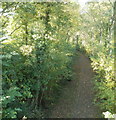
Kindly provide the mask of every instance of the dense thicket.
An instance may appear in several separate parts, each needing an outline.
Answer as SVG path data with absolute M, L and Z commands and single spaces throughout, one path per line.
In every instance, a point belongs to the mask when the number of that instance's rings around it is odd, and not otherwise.
M 71 79 L 72 75 L 71 64 L 72 55 L 74 54 L 75 48 L 80 48 L 80 50 L 85 50 L 90 58 L 93 69 L 96 73 L 95 80 L 96 97 L 95 102 L 97 104 L 101 107 L 103 111 L 110 111 L 113 115 L 115 112 L 115 87 L 114 64 L 114 37 L 113 33 L 114 17 L 113 9 L 114 5 L 110 2 L 89 2 L 86 7 L 85 11 L 80 12 L 80 16 L 78 11 L 79 7 L 77 4 L 68 2 L 29 2 L 25 3 L 17 2 L 3 2 L 2 5 L 1 17 L 2 23 L 2 31 L 0 31 L 2 38 L 0 39 L 1 45 L 2 50 L 0 58 L 2 58 L 2 77 L 3 75 L 2 84 L 2 95 L 1 99 L 3 110 L 3 118 L 14 118 L 21 117 L 25 116 L 29 118 L 35 118 L 44 117 L 42 109 L 48 107 L 55 99 L 56 94 L 59 90 L 61 83 L 66 83 L 66 80 Z M 79 30 L 79 39 L 76 38 L 77 32 Z
M 114 12 L 113 7 L 114 7 L 113 3 L 109 2 L 90 2 L 87 4 L 87 8 L 82 14 L 81 12 L 81 17 L 80 19 L 81 23 L 79 27 L 80 29 L 80 38 L 79 43 L 81 47 L 85 47 L 84 48 L 87 52 L 92 62 L 91 64 L 93 68 L 93 70 L 97 73 L 95 79 L 95 84 L 97 92 L 95 103 L 99 105 L 102 109 L 104 111 L 109 111 L 114 114 L 116 109 L 115 102 L 115 84 L 114 65 L 114 37 L 113 33 L 114 27 Z
M 3 118 L 13 118 L 26 116 L 30 118 L 42 117 L 42 113 L 41 108 L 49 105 L 53 100 L 55 94 L 58 90 L 62 81 L 66 81 L 67 79 L 71 79 L 72 72 L 70 67 L 71 65 L 71 57 L 74 51 L 75 46 L 73 37 L 77 31 L 78 22 L 78 5 L 70 3 L 51 2 L 31 3 L 7 3 L 3 2 L 2 5 L 2 32 L 3 38 L 1 39 L 2 47 L 2 55 L 1 57 L 3 61 L 2 63 L 3 69 L 3 80 L 2 84 L 3 92 L 2 100 L 3 114 Z

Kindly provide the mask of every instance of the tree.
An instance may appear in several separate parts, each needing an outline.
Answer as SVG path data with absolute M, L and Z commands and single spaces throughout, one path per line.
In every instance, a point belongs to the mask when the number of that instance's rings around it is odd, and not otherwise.
M 49 104 L 54 101 L 54 96 L 60 85 L 62 81 L 65 81 L 66 79 L 70 79 L 72 73 L 70 67 L 71 57 L 68 57 L 73 54 L 75 45 L 73 41 L 71 41 L 73 34 L 75 34 L 78 28 L 74 25 L 78 25 L 78 5 L 71 3 L 66 3 L 68 4 L 63 3 L 51 2 L 40 2 L 34 3 L 36 2 L 20 3 L 7 3 L 3 2 L 3 13 L 2 18 L 5 19 L 3 26 L 3 35 L 9 36 L 7 40 L 3 40 L 2 45 L 3 53 L 2 57 L 3 61 L 3 96 L 2 100 L 3 104 L 3 118 L 13 118 L 27 116 L 28 118 L 43 117 L 43 113 L 41 109 Z M 8 13 L 9 15 L 5 17 L 5 13 Z M 73 13 L 73 7 L 75 7 L 75 11 Z M 12 15 L 9 14 L 12 10 Z
M 113 39 L 114 41 L 113 33 L 114 23 L 113 8 L 111 2 L 91 2 L 87 4 L 87 10 L 82 13 L 81 16 L 80 20 L 81 22 L 80 27 L 79 25 L 81 36 L 80 34 L 80 39 L 79 44 L 80 42 L 81 47 L 84 47 L 88 54 L 92 62 L 93 69 L 97 74 L 95 80 L 96 78 L 96 82 L 95 83 L 97 92 L 96 99 L 96 103 L 104 110 L 111 112 L 112 114 L 115 113 L 115 109 L 114 96 L 114 85 L 115 87 L 114 78 L 115 80 L 114 73 L 113 65 L 114 63 L 114 50 Z

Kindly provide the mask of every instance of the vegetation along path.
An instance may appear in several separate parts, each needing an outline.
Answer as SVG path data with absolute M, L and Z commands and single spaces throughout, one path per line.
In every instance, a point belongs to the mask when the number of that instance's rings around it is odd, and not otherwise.
M 94 75 L 94 71 L 93 73 L 91 66 L 90 61 L 86 56 L 81 53 L 80 53 L 78 57 L 79 58 L 75 57 L 74 61 L 73 68 L 75 72 L 75 78 L 71 81 L 63 88 L 63 92 L 57 104 L 55 104 L 49 117 L 52 118 L 99 118 L 100 116 L 99 109 L 93 104 L 94 96 L 94 92 L 93 88 L 94 88 L 93 84 L 92 79 Z

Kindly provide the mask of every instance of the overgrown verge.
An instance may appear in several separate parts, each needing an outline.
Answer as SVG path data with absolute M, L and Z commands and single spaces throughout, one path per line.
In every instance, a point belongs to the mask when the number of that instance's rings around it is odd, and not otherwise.
M 91 66 L 92 64 L 93 69 L 96 73 L 95 82 L 96 96 L 95 103 L 99 105 L 101 109 L 105 112 L 108 111 L 113 114 L 115 114 L 116 112 L 115 107 L 116 109 L 115 98 L 115 84 L 114 65 L 114 44 L 113 39 L 114 41 L 113 34 L 113 28 L 114 22 L 113 15 L 113 3 L 109 2 L 91 2 L 87 4 L 87 6 L 88 8 L 86 12 L 82 13 L 80 20 L 81 20 L 80 38 L 79 43 L 82 48 L 83 46 L 89 56 L 92 62 Z
M 24 115 L 28 118 L 39 118 L 44 117 L 43 107 L 45 108 L 54 101 L 54 97 L 59 89 L 61 82 L 71 78 L 72 72 L 70 67 L 72 56 L 74 52 L 75 45 L 75 41 L 72 36 L 74 36 L 77 30 L 78 22 L 78 5 L 73 3 L 57 2 L 38 2 L 34 3 L 32 2 L 22 3 L 10 2 L 12 3 L 4 2 L 2 4 L 2 30 L 1 32 L 3 36 L 1 40 L 2 46 L 1 45 L 2 51 L 2 55 L 0 56 L 2 59 L 2 68 L 3 74 L 2 87 L 3 91 L 1 100 L 3 109 L 3 118 L 22 118 Z

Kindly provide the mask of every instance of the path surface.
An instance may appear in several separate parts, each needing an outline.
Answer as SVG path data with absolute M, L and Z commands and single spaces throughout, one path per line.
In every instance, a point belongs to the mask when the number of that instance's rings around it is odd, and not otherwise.
M 94 75 L 93 71 L 92 71 L 90 62 L 88 58 L 84 55 L 80 53 L 78 58 L 75 57 L 74 62 L 73 68 L 75 72 L 75 75 L 74 80 L 71 81 L 63 88 L 63 92 L 57 104 L 55 104 L 49 117 L 52 118 L 100 118 L 99 114 L 100 116 L 99 110 L 98 108 L 94 106 L 93 102 L 94 98 L 94 93 L 92 79 Z

